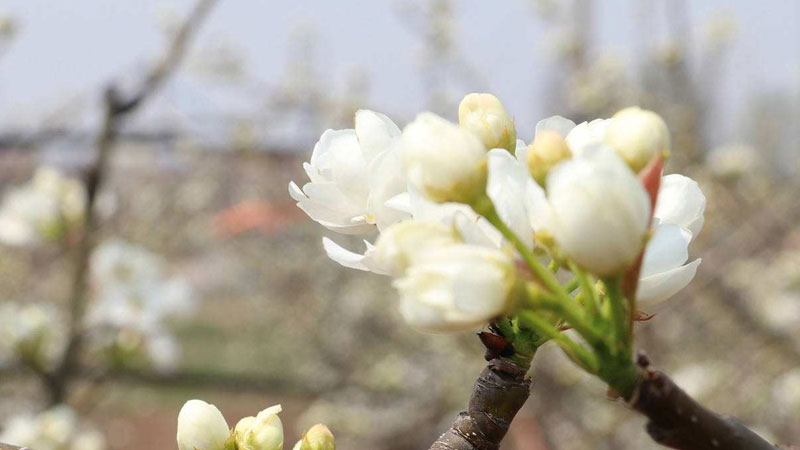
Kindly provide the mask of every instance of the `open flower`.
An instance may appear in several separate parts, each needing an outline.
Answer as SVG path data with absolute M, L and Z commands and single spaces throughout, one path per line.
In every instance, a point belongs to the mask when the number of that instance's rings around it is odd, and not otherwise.
M 411 185 L 434 202 L 455 202 L 468 204 L 484 193 L 486 185 L 487 169 L 487 149 L 475 134 L 432 113 L 427 112 L 418 115 L 415 120 L 404 129 L 401 139 L 408 179 Z
M 396 276 L 402 275 L 409 266 L 419 260 L 420 255 L 431 250 L 456 244 L 462 241 L 456 233 L 452 226 L 449 227 L 441 223 L 409 220 L 394 225 L 382 233 L 376 244 L 375 250 L 371 257 L 377 267 L 390 274 Z
M 504 251 L 468 244 L 458 244 L 434 249 L 424 253 L 418 260 L 407 269 L 405 276 L 394 283 L 401 295 L 400 311 L 405 320 L 412 326 L 422 331 L 437 333 L 472 330 L 507 312 L 510 306 L 511 293 L 515 280 L 513 257 Z
M 396 212 L 384 208 L 385 201 L 405 190 L 403 172 L 399 169 L 396 142 L 400 132 L 396 125 L 383 114 L 366 110 L 359 110 L 355 117 L 355 129 L 337 130 L 326 130 L 316 144 L 309 162 L 303 165 L 310 181 L 301 188 L 292 181 L 289 186 L 289 192 L 299 207 L 314 220 L 331 230 L 347 234 L 362 234 L 371 231 L 376 224 L 385 224 L 384 215 L 396 216 Z
M 663 176 L 653 220 L 655 231 L 646 248 L 637 291 L 637 301 L 644 306 L 651 306 L 672 296 L 688 284 L 694 277 L 701 260 L 697 259 L 687 264 L 688 256 L 688 247 L 691 241 L 700 231 L 703 225 L 706 200 L 696 182 L 689 178 L 678 174 Z
M 226 445 L 231 436 L 231 432 L 222 414 L 214 405 L 195 399 L 185 403 L 178 416 L 177 439 L 179 450 L 226 450 Z

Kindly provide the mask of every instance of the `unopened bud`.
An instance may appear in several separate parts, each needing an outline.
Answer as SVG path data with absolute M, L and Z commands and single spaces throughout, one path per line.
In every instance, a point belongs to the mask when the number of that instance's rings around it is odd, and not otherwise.
M 478 136 L 487 149 L 502 148 L 514 153 L 516 146 L 516 131 L 514 121 L 508 114 L 500 101 L 496 96 L 486 93 L 471 93 L 464 97 L 459 106 L 458 112 L 460 125 L 466 128 Z
M 300 441 L 295 445 L 294 450 L 335 450 L 335 441 L 334 436 L 327 426 L 322 424 L 318 424 L 313 426 L 306 432 L 301 441 Z
M 278 415 L 282 410 L 281 405 L 276 405 L 262 411 L 255 417 L 246 417 L 240 420 L 235 427 L 234 434 L 237 450 L 282 450 L 283 446 L 283 432 L 282 423 Z
M 179 450 L 227 450 L 230 431 L 224 418 L 220 412 L 215 406 L 200 400 L 189 400 L 182 408 L 178 416 L 177 439 Z
M 662 118 L 656 113 L 636 107 L 629 107 L 618 112 L 611 118 L 605 132 L 604 141 L 636 172 L 644 168 L 654 155 L 658 152 L 668 152 L 670 147 L 670 140 L 668 128 Z
M 553 131 L 545 130 L 538 133 L 533 141 L 530 145 L 527 155 L 527 162 L 531 175 L 540 185 L 544 186 L 546 177 L 552 167 L 563 160 L 567 159 L 571 157 L 571 153 L 564 138 L 559 134 Z

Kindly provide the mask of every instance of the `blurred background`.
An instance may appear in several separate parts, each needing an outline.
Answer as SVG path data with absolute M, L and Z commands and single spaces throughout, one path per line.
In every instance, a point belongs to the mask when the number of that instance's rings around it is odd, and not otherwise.
M 320 241 L 326 230 L 304 216 L 286 194 L 289 181 L 305 182 L 301 167 L 324 129 L 352 127 L 352 113 L 364 107 L 384 112 L 402 127 L 419 111 L 432 110 L 455 120 L 458 101 L 469 91 L 496 93 L 516 119 L 519 137 L 530 142 L 536 121 L 556 113 L 577 121 L 609 116 L 622 107 L 637 104 L 661 113 L 672 130 L 673 152 L 666 172 L 682 172 L 698 181 L 708 199 L 705 228 L 692 247 L 693 257 L 704 258 L 695 281 L 638 327 L 641 347 L 686 390 L 713 409 L 736 416 L 768 438 L 800 444 L 800 181 L 800 3 L 789 0 L 691 2 L 686 0 L 335 1 L 187 1 L 141 0 L 137 2 L 6 0 L 0 7 L 0 442 L 36 440 L 39 450 L 119 450 L 175 448 L 176 413 L 186 399 L 201 398 L 220 407 L 230 423 L 281 402 L 288 447 L 314 422 L 329 424 L 342 449 L 425 449 L 464 407 L 484 360 L 475 335 L 432 336 L 415 333 L 399 321 L 388 279 L 343 268 L 326 258 Z M 605 399 L 605 389 L 548 346 L 535 358 L 532 397 L 512 427 L 506 449 L 652 449 L 640 417 Z M 112 100 L 145 91 L 148 100 L 109 114 Z M 102 168 L 100 190 L 87 192 L 82 179 Z M 93 207 L 89 248 L 81 231 L 87 204 Z M 181 66 L 160 71 L 165 53 Z M 157 90 L 147 83 L 152 75 L 165 75 Z M 79 352 L 68 344 L 81 329 Z

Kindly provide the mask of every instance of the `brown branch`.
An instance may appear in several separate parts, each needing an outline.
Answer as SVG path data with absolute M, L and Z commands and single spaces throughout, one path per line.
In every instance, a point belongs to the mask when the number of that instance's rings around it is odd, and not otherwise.
M 177 33 L 162 61 L 149 72 L 139 90 L 126 98 L 113 83 L 107 88 L 104 96 L 105 108 L 103 127 L 96 140 L 97 158 L 86 174 L 86 201 L 84 211 L 85 219 L 82 236 L 76 247 L 73 280 L 69 298 L 68 335 L 67 346 L 63 356 L 54 370 L 42 378 L 49 395 L 51 404 L 61 403 L 64 399 L 66 388 L 76 365 L 82 342 L 82 323 L 87 301 L 88 274 L 89 258 L 94 248 L 99 221 L 94 206 L 108 169 L 111 152 L 115 144 L 121 123 L 158 90 L 177 67 L 181 60 L 190 39 L 217 0 L 199 0 L 190 14 Z
M 678 387 L 672 379 L 662 372 L 651 369 L 647 357 L 640 353 L 638 362 L 643 374 L 640 382 L 626 400 L 631 407 L 649 419 L 646 428 L 647 432 L 654 441 L 667 447 L 684 450 L 776 450 L 777 447 L 764 440 L 755 433 L 733 418 L 717 414 L 705 408 Z
M 531 380 L 526 376 L 529 366 L 503 357 L 490 359 L 476 382 L 469 403 L 468 410 L 459 414 L 448 431 L 439 437 L 429 450 L 497 450 L 508 430 L 512 420 L 528 398 Z

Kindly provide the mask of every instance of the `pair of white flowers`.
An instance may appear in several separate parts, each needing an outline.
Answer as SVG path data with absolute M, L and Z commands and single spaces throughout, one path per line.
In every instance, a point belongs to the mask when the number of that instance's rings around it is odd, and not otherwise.
M 214 405 L 195 399 L 185 403 L 178 416 L 177 441 L 179 450 L 282 450 L 284 443 L 283 425 L 278 415 L 282 410 L 281 406 L 277 405 L 264 409 L 255 416 L 246 417 L 240 420 L 232 431 L 228 426 L 222 414 Z M 335 450 L 334 436 L 325 425 L 318 424 L 309 429 L 295 445 L 292 450 Z
M 513 254 L 508 251 L 500 233 L 469 207 L 485 195 L 492 200 L 502 221 L 531 249 L 535 233 L 550 233 L 569 258 L 598 277 L 619 274 L 639 259 L 651 225 L 655 230 L 646 248 L 637 295 L 644 304 L 661 301 L 676 293 L 692 279 L 700 260 L 687 264 L 689 243 L 702 227 L 705 200 L 696 183 L 683 175 L 663 176 L 654 211 L 649 194 L 637 176 L 659 154 L 669 150 L 669 133 L 661 118 L 651 112 L 629 107 L 608 120 L 600 119 L 578 125 L 557 115 L 537 123 L 535 138 L 529 147 L 516 137 L 514 122 L 497 99 L 489 94 L 470 94 L 461 102 L 458 125 L 430 113 L 422 113 L 401 132 L 385 115 L 365 110 L 357 111 L 355 130 L 327 131 L 315 147 L 310 163 L 303 164 L 311 181 L 301 188 L 291 182 L 290 194 L 310 217 L 335 232 L 363 235 L 380 231 L 377 248 L 365 239 L 365 254 L 349 252 L 328 239 L 322 240 L 328 256 L 345 266 L 394 276 L 401 295 L 401 311 L 410 324 L 425 331 L 438 332 L 475 328 L 508 311 L 515 275 Z

